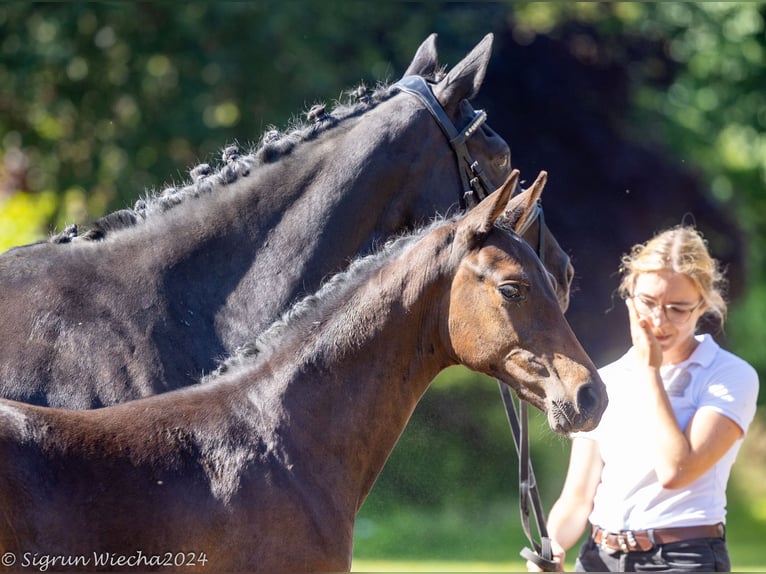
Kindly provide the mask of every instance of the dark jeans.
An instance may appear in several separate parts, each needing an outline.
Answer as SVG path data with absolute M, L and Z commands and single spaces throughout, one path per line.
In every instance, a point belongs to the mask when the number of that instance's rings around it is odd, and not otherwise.
M 725 540 L 720 538 L 706 538 L 659 545 L 646 552 L 634 552 L 626 553 L 602 548 L 589 538 L 582 546 L 575 564 L 575 572 L 620 572 L 643 571 L 727 572 L 732 569 Z

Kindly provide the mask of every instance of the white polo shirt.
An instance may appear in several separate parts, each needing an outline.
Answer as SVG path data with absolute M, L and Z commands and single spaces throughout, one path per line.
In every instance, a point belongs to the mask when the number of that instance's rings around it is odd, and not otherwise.
M 711 469 L 690 484 L 678 489 L 665 489 L 659 483 L 653 467 L 656 446 L 647 439 L 652 435 L 643 430 L 652 422 L 638 407 L 635 354 L 632 348 L 623 357 L 599 370 L 608 392 L 609 404 L 598 427 L 593 431 L 572 435 L 597 441 L 604 464 L 601 482 L 598 486 L 589 521 L 611 532 L 656 528 L 711 524 L 726 521 L 726 486 L 732 466 L 742 442 L 738 440 Z M 695 337 L 700 343 L 691 356 L 681 364 L 661 367 L 661 375 L 680 428 L 685 429 L 693 414 L 699 409 L 708 408 L 725 415 L 746 431 L 755 413 L 759 382 L 756 371 L 745 361 L 720 347 L 709 334 Z

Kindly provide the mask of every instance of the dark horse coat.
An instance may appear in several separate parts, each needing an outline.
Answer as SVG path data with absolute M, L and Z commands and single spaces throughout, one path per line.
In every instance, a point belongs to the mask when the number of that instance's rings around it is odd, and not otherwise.
M 0 255 L 0 315 L 3 319 L 3 339 L 0 349 L 0 396 L 25 402 L 70 408 L 89 408 L 118 403 L 192 384 L 275 320 L 293 301 L 317 289 L 323 279 L 386 238 L 455 209 L 463 192 L 456 157 L 443 132 L 421 101 L 394 85 L 373 91 L 355 90 L 356 101 L 327 112 L 320 108 L 311 113 L 312 124 L 286 134 L 268 132 L 255 152 L 240 156 L 235 148 L 224 151 L 225 164 L 217 173 L 204 166 L 193 171 L 194 182 L 181 189 L 170 189 L 127 210 L 105 217 L 82 237 L 66 232 L 52 241 L 16 248 Z M 476 113 L 467 102 L 479 91 L 489 59 L 492 41 L 489 35 L 445 75 L 440 70 L 433 35 L 422 44 L 405 74 L 425 76 L 439 105 L 458 129 L 470 122 Z M 484 124 L 466 140 L 469 151 L 494 187 L 500 184 L 510 171 L 509 145 Z M 547 262 L 556 279 L 565 306 L 572 266 L 546 228 Z

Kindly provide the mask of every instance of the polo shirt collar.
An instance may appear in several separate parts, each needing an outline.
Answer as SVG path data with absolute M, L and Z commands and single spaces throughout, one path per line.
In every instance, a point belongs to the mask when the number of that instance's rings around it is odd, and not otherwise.
M 685 367 L 693 364 L 697 364 L 704 368 L 709 367 L 714 360 L 716 354 L 720 348 L 711 335 L 707 334 L 695 335 L 695 339 L 700 343 L 688 359 L 679 365 Z

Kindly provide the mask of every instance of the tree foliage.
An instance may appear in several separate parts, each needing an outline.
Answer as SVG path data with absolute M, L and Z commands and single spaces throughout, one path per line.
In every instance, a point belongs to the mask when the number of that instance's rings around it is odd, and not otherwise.
M 431 32 L 439 32 L 442 61 L 452 64 L 487 31 L 511 28 L 518 42 L 529 42 L 538 34 L 554 36 L 571 23 L 599 29 L 599 46 L 584 37 L 569 47 L 579 59 L 588 60 L 597 49 L 630 72 L 633 106 L 624 112 L 632 117 L 633 138 L 661 144 L 683 161 L 705 172 L 710 194 L 735 214 L 750 242 L 750 282 L 746 301 L 734 311 L 730 337 L 764 373 L 766 362 L 756 350 L 746 350 L 761 331 L 757 321 L 764 265 L 765 220 L 766 125 L 764 6 L 748 2 L 571 3 L 541 2 L 448 3 L 440 1 L 373 5 L 362 2 L 260 2 L 187 3 L 180 7 L 166 3 L 4 3 L 0 8 L 0 158 L 0 201 L 21 190 L 48 198 L 41 209 L 18 210 L 21 203 L 34 206 L 39 200 L 29 195 L 2 206 L 0 236 L 0 249 L 41 237 L 70 223 L 81 223 L 130 204 L 148 191 L 185 180 L 187 170 L 202 161 L 211 161 L 227 143 L 254 144 L 270 124 L 283 126 L 313 103 L 333 98 L 362 80 L 371 83 L 393 79 L 403 70 L 415 46 Z M 637 39 L 663 46 L 662 58 L 634 52 Z
M 681 161 L 702 172 L 711 197 L 725 206 L 739 223 L 750 247 L 747 258 L 748 272 L 744 298 L 733 306 L 728 328 L 730 344 L 765 376 L 766 361 L 758 343 L 763 337 L 762 317 L 766 307 L 766 249 L 766 107 L 766 95 L 762 88 L 766 81 L 766 5 L 752 2 L 548 3 L 531 2 L 515 5 L 517 36 L 521 38 L 538 33 L 556 35 L 563 25 L 576 22 L 597 28 L 602 39 L 602 46 L 573 43 L 572 50 L 586 60 L 598 48 L 630 72 L 634 106 L 624 112 L 630 114 L 632 130 L 630 137 L 663 146 Z M 639 45 L 638 39 L 660 44 L 663 49 L 662 57 L 638 57 L 625 47 Z
M 407 8 L 407 19 L 402 19 L 404 5 L 333 2 L 260 2 L 240 3 L 79 3 L 75 4 L 5 3 L 0 6 L 0 81 L 4 87 L 0 102 L 0 152 L 5 162 L 0 178 L 0 197 L 19 191 L 53 191 L 58 201 L 54 218 L 43 223 L 28 221 L 41 238 L 53 224 L 83 223 L 108 211 L 129 205 L 142 193 L 186 178 L 185 171 L 202 161 L 210 161 L 227 143 L 254 144 L 269 124 L 284 125 L 315 102 L 335 98 L 362 80 L 372 83 L 385 80 L 402 71 L 413 51 L 442 16 L 452 15 L 445 29 L 475 29 L 481 12 L 458 7 L 441 10 L 431 3 Z M 26 240 L 3 227 L 0 248 Z M 453 51 L 469 43 L 456 42 Z

